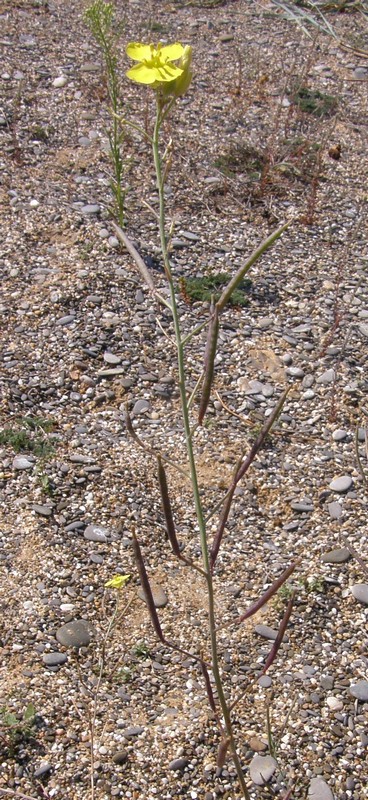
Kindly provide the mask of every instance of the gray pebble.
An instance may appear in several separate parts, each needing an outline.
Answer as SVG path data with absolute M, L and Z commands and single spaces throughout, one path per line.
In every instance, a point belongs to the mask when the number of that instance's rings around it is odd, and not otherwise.
M 345 475 L 340 477 L 336 478 L 329 484 L 329 488 L 333 491 L 335 491 L 339 493 L 343 493 L 348 491 L 351 487 L 353 483 L 351 476 Z
M 290 504 L 291 508 L 296 511 L 301 512 L 311 512 L 315 509 L 314 508 L 312 503 L 307 501 L 303 502 L 293 501 Z
M 56 638 L 59 643 L 67 647 L 74 647 L 78 648 L 88 646 L 91 640 L 91 626 L 85 620 L 76 620 L 68 623 L 59 628 L 56 633 Z
M 287 367 L 286 372 L 286 374 L 292 377 L 300 379 L 304 377 L 304 370 L 298 367 Z
M 120 246 L 119 240 L 115 237 L 114 236 L 110 236 L 108 240 L 109 246 L 115 249 L 118 249 Z
M 310 782 L 308 793 L 308 800 L 334 800 L 334 796 L 331 790 L 325 781 L 320 777 L 314 777 Z
M 335 502 L 329 503 L 328 506 L 328 510 L 330 515 L 332 519 L 338 519 L 341 517 L 342 513 L 342 507 L 340 503 L 336 501 Z
M 271 640 L 275 640 L 278 634 L 278 631 L 266 625 L 261 624 L 257 624 L 254 629 L 257 634 L 264 638 Z
M 102 526 L 100 526 L 93 524 L 87 526 L 84 532 L 84 538 L 89 541 L 98 542 L 102 542 L 104 543 L 108 541 L 109 533 L 107 529 Z
M 184 757 L 179 757 L 181 758 L 177 758 L 170 762 L 168 766 L 170 770 L 177 771 L 182 771 L 187 767 L 189 763 L 188 759 Z
M 350 551 L 346 548 L 337 548 L 322 554 L 322 560 L 324 563 L 337 564 L 344 563 L 350 559 L 351 557 Z
M 18 455 L 14 457 L 12 464 L 12 468 L 15 470 L 26 470 L 31 469 L 34 465 L 35 462 L 30 460 L 26 457 L 24 456 Z
M 342 429 L 337 429 L 339 430 L 334 431 L 332 435 L 333 440 L 337 442 L 342 441 L 347 438 L 348 432 Z
M 41 516 L 48 517 L 52 516 L 53 509 L 52 507 L 44 505 L 40 505 L 36 504 L 32 506 L 32 510 L 37 514 Z
M 124 730 L 123 734 L 125 738 L 134 738 L 134 737 L 139 735 L 144 731 L 144 727 L 140 726 L 132 726 Z
M 270 780 L 276 769 L 277 764 L 274 758 L 269 755 L 265 756 L 255 755 L 250 763 L 249 770 L 250 776 L 252 780 L 256 785 L 263 786 Z
M 57 652 L 43 653 L 42 660 L 45 666 L 58 666 L 65 663 L 67 660 L 67 655 L 63 653 Z
M 150 409 L 150 404 L 148 400 L 142 399 L 138 399 L 140 400 L 137 400 L 134 406 L 132 411 L 132 415 L 136 415 L 144 413 Z
M 360 680 L 355 684 L 351 685 L 349 690 L 352 696 L 363 702 L 368 702 L 368 680 Z
M 113 755 L 112 759 L 115 764 L 120 765 L 124 764 L 127 760 L 128 759 L 128 755 L 127 751 L 123 750 L 119 751 Z
M 318 377 L 316 382 L 323 385 L 327 385 L 331 383 L 335 380 L 335 370 L 333 369 L 329 369 L 323 373 Z
M 355 599 L 356 599 L 364 605 L 368 605 L 368 584 L 356 584 L 351 587 L 351 591 Z
M 52 765 L 48 762 L 42 762 L 39 767 L 35 770 L 34 774 L 34 778 L 40 778 L 49 773 L 52 768 Z
M 110 352 L 106 351 L 103 356 L 104 361 L 109 364 L 112 365 L 116 365 L 120 363 L 121 361 L 121 357 L 114 354 Z
M 82 206 L 81 210 L 83 214 L 88 215 L 94 215 L 99 213 L 100 211 L 100 206 L 97 204 L 87 204 Z
M 64 326 L 68 325 L 74 322 L 75 320 L 75 316 L 74 314 L 70 314 L 62 317 L 57 320 L 56 323 L 57 325 Z
M 154 604 L 156 608 L 161 608 L 166 606 L 168 601 L 167 596 L 161 586 L 152 582 L 150 585 L 153 598 Z M 142 588 L 138 590 L 138 596 L 146 602 L 146 597 L 143 589 Z
M 266 675 L 262 675 L 259 679 L 258 681 L 258 685 L 263 688 L 269 688 L 272 684 L 272 679 L 270 676 Z

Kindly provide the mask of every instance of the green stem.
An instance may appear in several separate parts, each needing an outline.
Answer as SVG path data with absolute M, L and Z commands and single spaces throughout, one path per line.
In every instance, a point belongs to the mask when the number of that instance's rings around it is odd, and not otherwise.
M 189 462 L 192 488 L 197 520 L 199 528 L 203 566 L 207 583 L 209 623 L 211 644 L 212 668 L 219 701 L 227 734 L 230 740 L 229 746 L 241 789 L 245 800 L 249 800 L 249 795 L 240 761 L 236 749 L 229 708 L 224 691 L 219 666 L 216 627 L 214 589 L 210 567 L 209 552 L 207 542 L 206 527 L 200 495 L 197 472 L 192 440 L 186 389 L 184 357 L 184 345 L 181 333 L 179 316 L 175 291 L 168 252 L 168 247 L 165 227 L 165 212 L 164 185 L 161 161 L 159 150 L 159 138 L 160 130 L 163 120 L 168 115 L 169 107 L 163 109 L 158 92 L 156 96 L 157 104 L 156 118 L 152 142 L 153 154 L 159 198 L 159 220 L 160 240 L 165 272 L 169 285 L 171 304 L 177 349 L 179 380 L 179 387 L 188 458 Z

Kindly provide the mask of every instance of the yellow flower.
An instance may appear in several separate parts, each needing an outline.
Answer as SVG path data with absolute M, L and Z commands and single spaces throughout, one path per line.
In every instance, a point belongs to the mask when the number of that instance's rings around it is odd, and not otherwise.
M 177 98 L 185 94 L 190 85 L 192 78 L 191 64 L 192 60 L 192 48 L 189 44 L 184 47 L 183 54 L 179 61 L 178 66 L 182 70 L 182 74 L 172 81 L 163 85 L 162 90 L 163 97 L 174 96 Z
M 130 575 L 114 575 L 110 580 L 105 583 L 105 588 L 110 588 L 119 589 L 123 588 L 130 578 Z
M 184 53 L 184 47 L 179 43 L 175 43 L 171 45 L 163 46 L 159 43 L 156 48 L 152 43 L 148 45 L 137 43 L 129 43 L 126 49 L 127 55 L 135 61 L 139 62 L 126 72 L 127 77 L 136 82 L 150 85 L 170 82 L 182 75 L 183 69 L 171 63 L 181 58 Z

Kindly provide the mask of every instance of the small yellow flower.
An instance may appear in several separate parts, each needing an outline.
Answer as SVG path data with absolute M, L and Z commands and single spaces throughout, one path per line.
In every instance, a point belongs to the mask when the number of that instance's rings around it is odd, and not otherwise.
M 105 583 L 105 588 L 110 588 L 119 589 L 123 588 L 130 578 L 130 575 L 114 575 L 110 580 Z
M 153 44 L 147 45 L 133 42 L 128 44 L 126 51 L 127 55 L 135 61 L 139 62 L 126 72 L 127 77 L 134 81 L 148 85 L 159 84 L 163 84 L 174 80 L 182 75 L 183 69 L 171 63 L 181 58 L 184 53 L 184 47 L 179 43 L 175 43 L 171 45 L 163 46 L 159 43 L 156 48 Z
M 182 74 L 172 81 L 163 85 L 162 88 L 162 93 L 163 97 L 173 96 L 177 98 L 185 94 L 191 84 L 192 78 L 191 61 L 192 63 L 192 47 L 189 45 L 185 45 L 183 53 L 178 63 L 178 67 L 182 70 Z

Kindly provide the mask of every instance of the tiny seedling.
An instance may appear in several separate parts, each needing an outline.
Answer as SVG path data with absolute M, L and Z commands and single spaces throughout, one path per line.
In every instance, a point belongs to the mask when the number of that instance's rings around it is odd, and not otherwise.
M 184 299 L 191 304 L 195 302 L 210 302 L 213 295 L 215 300 L 219 299 L 223 287 L 227 285 L 231 276 L 227 273 L 221 273 L 223 272 L 197 278 L 193 278 L 181 279 L 180 284 L 181 292 Z M 233 292 L 229 300 L 229 304 L 236 307 L 244 307 L 250 304 L 246 295 L 249 290 L 252 282 L 248 279 L 244 279 Z
M 296 91 L 292 92 L 291 97 L 293 104 L 299 108 L 303 112 L 321 118 L 330 117 L 337 111 L 338 101 L 336 97 L 323 93 L 318 90 L 312 90 L 305 86 L 301 86 Z
M 36 711 L 34 706 L 30 702 L 25 709 L 21 718 L 14 713 L 9 711 L 5 706 L 0 708 L 0 737 L 11 756 L 13 756 L 17 745 L 30 737 L 35 723 Z

